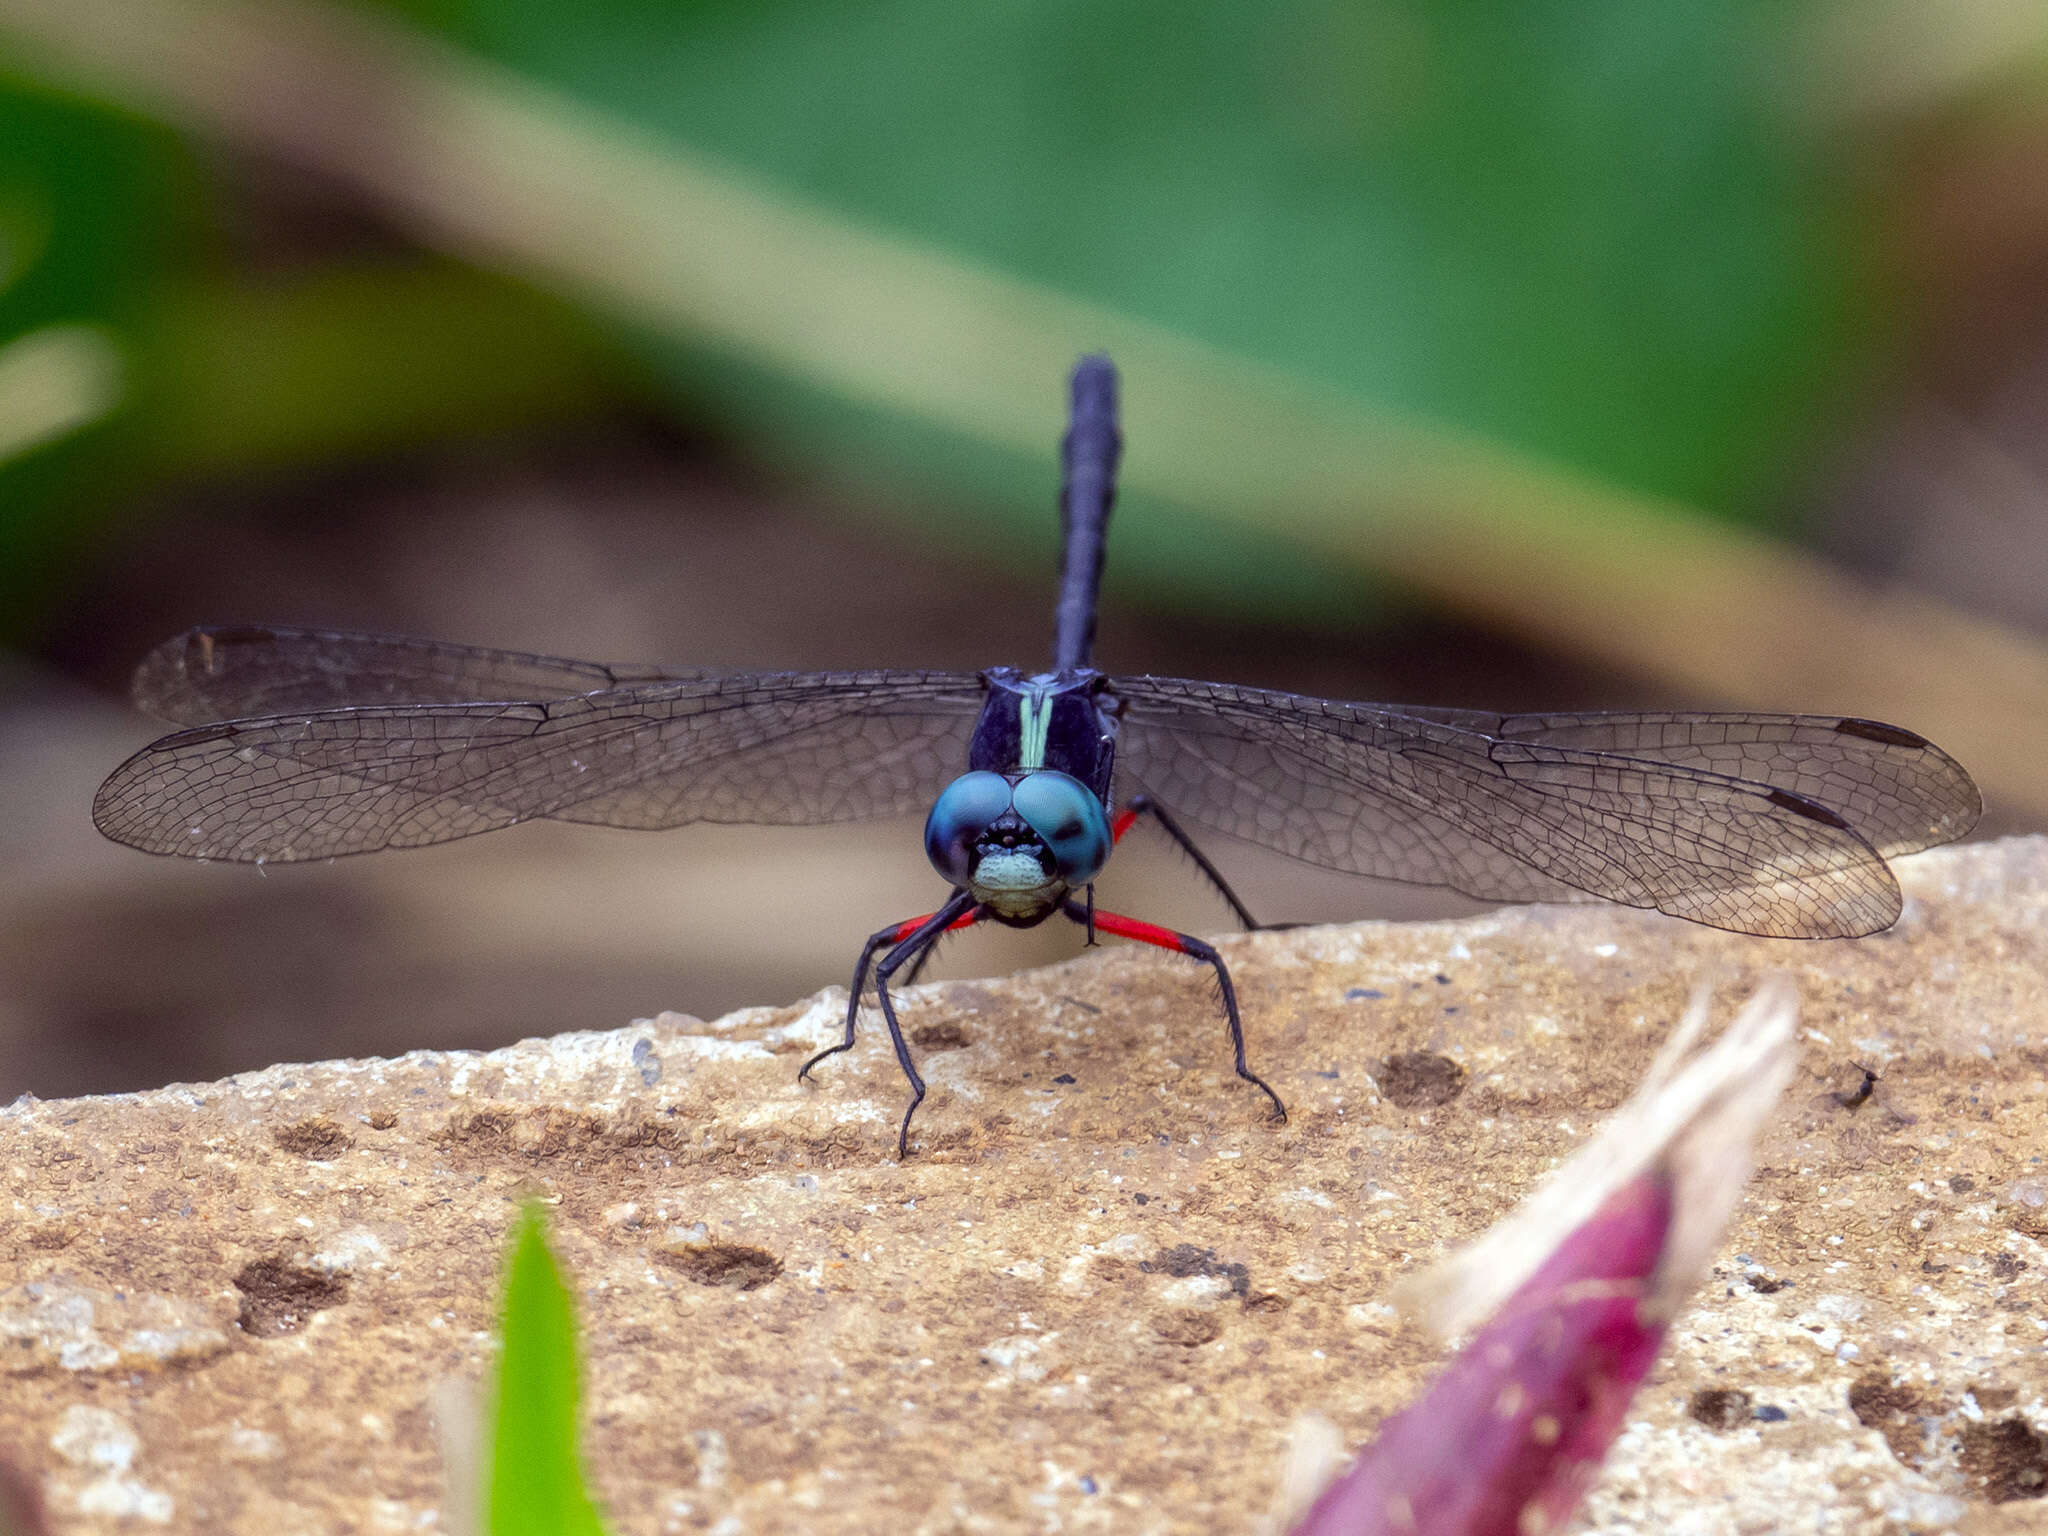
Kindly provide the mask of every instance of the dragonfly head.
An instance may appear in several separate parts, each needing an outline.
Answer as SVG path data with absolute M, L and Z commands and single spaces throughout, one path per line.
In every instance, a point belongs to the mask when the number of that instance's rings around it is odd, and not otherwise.
M 953 885 L 966 889 L 1004 918 L 1033 917 L 1049 909 L 1069 889 L 1090 883 L 1107 860 L 1113 842 L 1102 802 L 1082 783 L 1063 773 L 1046 770 L 1012 775 L 976 770 L 956 779 L 940 794 L 926 822 L 925 847 L 933 867 Z

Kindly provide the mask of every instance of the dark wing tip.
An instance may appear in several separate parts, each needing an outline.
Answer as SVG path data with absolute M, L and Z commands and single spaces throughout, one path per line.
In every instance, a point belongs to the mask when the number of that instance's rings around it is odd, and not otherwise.
M 1834 728 L 1836 732 L 1881 744 L 1909 748 L 1927 748 L 1933 745 L 1928 739 L 1914 732 L 1887 723 L 1864 718 L 1846 717 L 1836 721 Z
M 1968 834 L 1980 819 L 1983 808 L 1982 793 L 1966 769 L 1931 740 L 1915 732 L 1885 722 L 1859 717 L 1838 718 L 1832 727 L 1837 734 L 1895 748 L 1928 754 L 1933 763 L 1920 803 L 1927 816 L 1922 826 L 1901 828 L 1902 836 L 1882 840 L 1881 851 L 1888 855 L 1913 852 L 1958 840 Z
M 214 741 L 230 739 L 242 733 L 238 726 L 228 721 L 181 731 L 160 739 L 145 750 L 154 753 L 207 744 Z
M 1850 823 L 1835 811 L 1823 804 L 1806 796 L 1774 787 L 1769 789 L 1766 798 L 1773 804 L 1814 821 L 1842 831 L 1854 831 Z

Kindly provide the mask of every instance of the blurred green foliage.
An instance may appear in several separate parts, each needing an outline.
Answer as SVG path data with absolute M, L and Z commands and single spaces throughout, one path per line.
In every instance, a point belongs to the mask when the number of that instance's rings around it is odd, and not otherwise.
M 1761 515 L 1872 342 L 1847 185 L 1778 95 L 1811 9 L 1774 0 L 1226 0 L 1222 3 L 890 0 L 855 7 L 817 0 L 420 1 L 394 8 L 423 28 L 632 124 L 768 177 L 852 220 L 901 232 L 1379 403 L 1435 418 L 1646 492 L 1743 518 Z M 750 359 L 630 336 L 621 350 L 561 304 L 446 264 L 384 260 L 259 280 L 218 239 L 207 170 L 163 130 L 17 82 L 0 93 L 0 220 L 16 264 L 0 299 L 0 345 L 45 322 L 84 317 L 109 326 L 130 366 L 122 405 L 104 424 L 0 461 L 0 616 L 30 614 L 67 558 L 136 490 L 170 479 L 290 467 L 587 412 L 657 382 L 667 400 L 845 474 L 910 477 L 1009 512 L 997 543 L 1043 553 L 1047 479 L 1034 467 L 802 392 Z M 1174 539 L 1174 508 L 1128 505 L 1118 574 L 1164 576 L 1181 560 L 1204 589 L 1246 589 L 1244 539 Z M 1281 579 L 1299 605 L 1345 602 L 1336 579 L 1304 562 Z
M 0 377 L 13 378 L 5 360 L 21 357 L 14 344 L 53 326 L 86 323 L 98 334 L 119 337 L 132 331 L 160 274 L 190 243 L 198 229 L 200 185 L 186 156 L 168 131 L 95 106 L 0 78 Z M 0 386 L 0 448 L 16 449 L 0 460 L 0 601 L 49 573 L 56 550 L 73 535 L 67 517 L 72 487 L 99 480 L 109 451 L 109 424 L 120 412 L 94 412 L 95 420 L 42 444 L 17 445 L 18 422 L 41 409 L 27 383 Z
M 828 205 L 1258 358 L 1596 470 L 1639 489 L 1723 509 L 1738 506 L 1809 407 L 1844 335 L 1842 191 L 1805 147 L 1772 87 L 1807 9 L 1773 0 L 1705 6 L 1690 0 L 1243 0 L 1197 6 L 1153 0 L 1108 7 L 1067 0 L 989 5 L 893 0 L 868 5 L 607 0 L 572 8 L 530 0 L 475 0 L 453 32 L 459 41 L 634 121 L 773 177 Z
M 585 1488 L 580 1457 L 580 1388 L 574 1319 L 569 1293 L 546 1240 L 544 1219 L 531 1204 L 523 1211 L 514 1236 L 505 1287 L 503 1346 L 491 1423 L 487 1432 L 489 1456 L 487 1532 L 492 1536 L 603 1536 L 605 1528 Z
M 413 447 L 424 442 L 589 414 L 641 387 L 634 367 L 598 326 L 558 299 L 428 254 L 380 251 L 272 265 L 236 259 L 205 163 L 163 126 L 0 75 L 0 640 L 21 640 L 58 607 L 80 562 L 157 485 L 281 473 Z M 66 411 L 56 396 L 82 386 L 76 429 L 23 441 L 17 428 Z M 51 367 L 13 367 L 40 355 Z

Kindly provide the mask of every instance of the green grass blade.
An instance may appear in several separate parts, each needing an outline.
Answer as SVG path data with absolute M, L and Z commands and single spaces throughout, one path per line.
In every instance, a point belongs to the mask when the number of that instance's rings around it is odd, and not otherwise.
M 502 1353 L 495 1410 L 489 1431 L 491 1451 L 487 1527 L 490 1536 L 604 1536 L 605 1528 L 584 1485 L 579 1450 L 579 1376 L 571 1298 L 547 1243 L 540 1211 L 529 1204 L 516 1231 L 506 1282 Z

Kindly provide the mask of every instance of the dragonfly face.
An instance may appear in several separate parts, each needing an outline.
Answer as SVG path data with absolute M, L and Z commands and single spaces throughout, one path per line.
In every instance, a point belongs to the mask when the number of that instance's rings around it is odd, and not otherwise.
M 977 769 L 956 780 L 941 793 L 925 826 L 925 847 L 934 868 L 953 885 L 968 891 L 1000 922 L 1029 927 L 1049 915 L 1070 890 L 1088 885 L 1106 862 L 1113 843 L 1105 805 L 1083 784 L 1066 773 L 1044 768 L 1036 772 L 1003 774 Z

